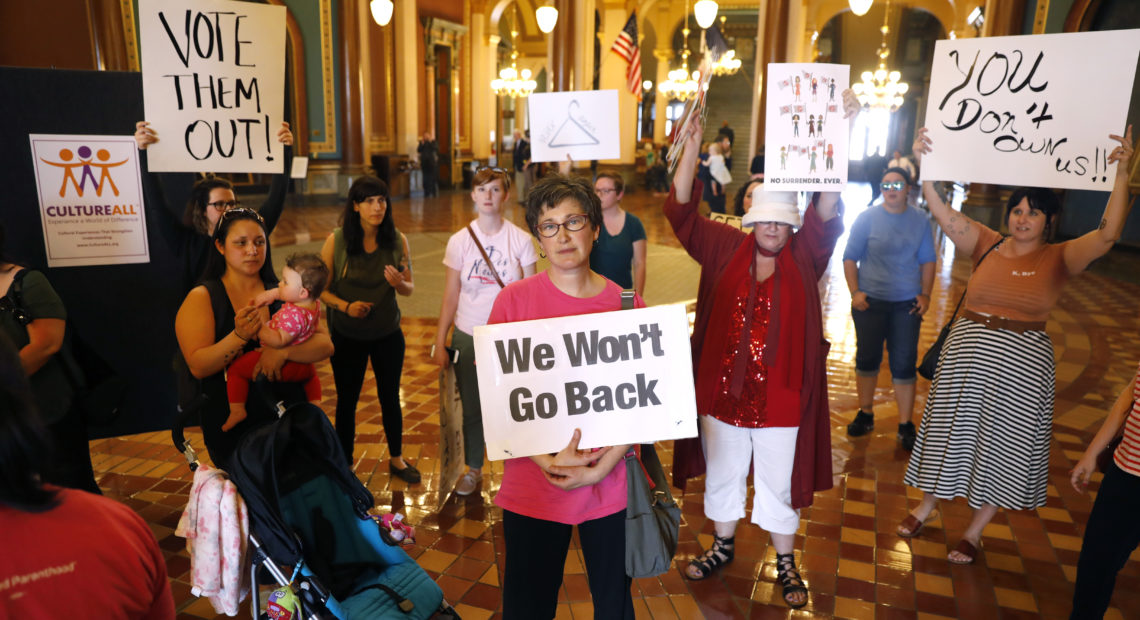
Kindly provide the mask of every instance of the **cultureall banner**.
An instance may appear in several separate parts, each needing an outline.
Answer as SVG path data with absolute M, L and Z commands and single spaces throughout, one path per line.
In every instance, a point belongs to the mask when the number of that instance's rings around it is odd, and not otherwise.
M 131 136 L 98 136 L 30 134 L 30 138 L 48 268 L 150 262 L 143 205 L 141 179 L 136 144 Z
M 792 191 L 841 191 L 847 182 L 849 122 L 844 117 L 842 94 L 849 86 L 850 66 L 816 63 L 768 63 L 766 84 L 767 96 L 764 182 L 769 189 Z
M 160 140 L 148 148 L 149 171 L 281 173 L 284 146 L 275 137 L 284 119 L 285 25 L 286 7 L 249 2 L 202 0 L 187 3 L 164 0 L 139 0 L 139 22 L 145 114 Z
M 474 338 L 486 446 L 489 459 L 497 460 L 558 452 L 568 444 L 575 429 L 582 429 L 580 448 L 643 443 L 697 436 L 696 411 L 687 317 L 683 304 L 640 309 L 475 327 Z
M 1113 175 L 1107 155 L 1118 145 L 1109 134 L 1123 135 L 1140 51 L 1140 30 L 1114 30 L 1093 32 L 941 40 L 936 42 L 925 121 L 934 149 L 922 158 L 921 179 L 1111 191 Z

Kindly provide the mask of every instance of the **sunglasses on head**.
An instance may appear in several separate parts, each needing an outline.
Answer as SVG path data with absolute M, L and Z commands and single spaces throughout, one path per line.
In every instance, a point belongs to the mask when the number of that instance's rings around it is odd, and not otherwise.
M 483 172 L 481 171 L 488 170 L 504 174 L 508 174 L 508 171 L 506 169 L 499 167 L 486 166 L 482 166 L 476 170 L 476 173 Z
M 264 226 L 264 219 L 258 212 L 252 209 L 239 207 L 229 209 L 222 213 L 219 221 L 224 221 L 235 218 L 242 219 L 254 219 L 260 224 Z
M 880 185 L 881 189 L 885 191 L 888 190 L 901 190 L 907 185 L 903 182 L 899 181 L 892 182 L 882 182 Z

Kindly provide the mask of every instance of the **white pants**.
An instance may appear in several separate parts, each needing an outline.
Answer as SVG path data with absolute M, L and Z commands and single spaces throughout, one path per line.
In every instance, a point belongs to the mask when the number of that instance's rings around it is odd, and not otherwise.
M 750 464 L 754 464 L 754 498 L 751 521 L 767 531 L 777 534 L 794 534 L 799 528 L 799 511 L 791 507 L 791 479 L 798 427 L 758 428 L 741 428 L 720 421 L 711 416 L 701 414 L 702 444 L 706 459 L 706 473 L 704 503 L 705 515 L 710 519 L 721 522 L 734 522 L 744 517 L 747 492 L 747 476 Z

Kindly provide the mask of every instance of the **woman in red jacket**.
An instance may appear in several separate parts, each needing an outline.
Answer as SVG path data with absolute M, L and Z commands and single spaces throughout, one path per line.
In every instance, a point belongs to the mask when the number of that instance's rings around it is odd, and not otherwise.
M 752 234 L 701 217 L 697 210 L 701 186 L 692 179 L 702 130 L 693 128 L 664 210 L 681 244 L 702 267 L 692 344 L 701 439 L 676 442 L 673 474 L 680 487 L 686 478 L 706 473 L 704 508 L 715 529 L 714 545 L 690 563 L 685 572 L 690 579 L 703 579 L 734 558 L 734 535 L 739 519 L 745 516 L 748 470 L 753 464 L 755 496 L 751 521 L 770 532 L 777 555 L 775 562 L 785 601 L 796 609 L 808 603 L 807 591 L 794 563 L 793 543 L 799 524 L 799 508 L 811 504 L 814 492 L 832 487 L 825 363 L 829 344 L 823 337 L 821 305 L 817 288 L 842 229 L 839 193 L 817 194 L 801 218 L 795 193 L 754 188 L 750 207 L 742 222 L 753 227 Z M 844 98 L 848 116 L 853 116 L 859 106 L 849 91 Z

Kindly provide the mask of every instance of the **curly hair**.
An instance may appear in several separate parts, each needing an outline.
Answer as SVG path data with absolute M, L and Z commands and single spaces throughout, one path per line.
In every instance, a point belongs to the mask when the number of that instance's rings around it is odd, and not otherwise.
M 538 237 L 537 227 L 542 214 L 567 200 L 574 200 L 584 212 L 594 230 L 599 229 L 603 222 L 601 203 L 592 185 L 583 177 L 556 175 L 543 178 L 530 188 L 526 201 L 526 222 L 533 235 Z

